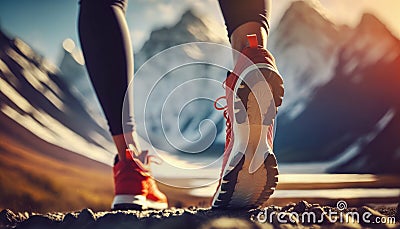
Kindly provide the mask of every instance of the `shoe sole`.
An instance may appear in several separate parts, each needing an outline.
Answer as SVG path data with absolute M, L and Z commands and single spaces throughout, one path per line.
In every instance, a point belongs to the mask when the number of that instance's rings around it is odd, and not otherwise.
M 149 200 L 147 200 L 145 196 L 139 195 L 116 195 L 114 198 L 111 208 L 113 210 L 143 210 L 152 209 L 159 210 L 168 208 L 168 204 Z
M 238 96 L 233 100 L 234 110 L 233 130 L 235 134 L 235 138 L 231 153 L 223 173 L 221 184 L 213 202 L 213 208 L 251 208 L 258 207 L 265 203 L 274 191 L 278 181 L 278 171 L 276 158 L 271 148 L 264 137 L 267 136 L 269 128 L 273 128 L 276 112 L 275 104 L 273 102 L 273 96 L 268 84 L 265 80 L 263 76 L 254 77 L 254 74 L 249 74 L 253 77 L 247 77 L 249 72 L 259 67 L 254 65 L 243 71 L 244 79 L 239 78 L 234 89 L 234 95 Z

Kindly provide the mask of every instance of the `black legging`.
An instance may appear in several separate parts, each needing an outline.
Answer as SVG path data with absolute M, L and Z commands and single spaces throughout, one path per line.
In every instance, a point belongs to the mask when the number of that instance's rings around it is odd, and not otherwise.
M 134 130 L 133 109 L 133 97 L 129 96 L 129 104 L 124 104 L 124 111 L 122 111 L 125 94 L 129 83 L 133 76 L 133 52 L 128 28 L 125 18 L 125 13 L 127 4 L 127 0 L 81 0 L 80 4 L 79 23 L 78 22 L 80 40 L 88 72 L 108 122 L 110 129 L 112 135 L 117 135 Z M 271 0 L 218 0 L 224 17 L 229 37 L 235 29 L 244 23 L 253 21 L 260 22 L 269 32 L 270 5 Z M 124 112 L 124 119 L 121 118 Z

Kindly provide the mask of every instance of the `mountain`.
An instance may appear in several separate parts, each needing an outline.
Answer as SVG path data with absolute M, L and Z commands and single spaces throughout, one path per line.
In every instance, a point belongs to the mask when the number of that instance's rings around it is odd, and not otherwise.
M 0 38 L 2 47 L 1 58 L 1 110 L 1 115 L 11 119 L 18 124 L 25 127 L 35 135 L 44 140 L 90 158 L 106 163 L 110 163 L 109 161 L 112 156 L 110 150 L 104 142 L 110 142 L 110 137 L 107 131 L 96 123 L 85 109 L 84 105 L 73 94 L 67 84 L 63 81 L 57 68 L 50 64 L 43 58 L 35 54 L 29 46 L 22 41 L 18 39 L 11 40 L 2 33 Z
M 397 140 L 398 136 L 397 132 L 400 128 L 400 78 L 399 74 L 400 70 L 400 41 L 374 16 L 370 14 L 365 14 L 355 31 L 339 54 L 338 66 L 336 71 L 338 76 L 336 80 L 338 84 L 344 84 L 349 85 L 340 91 L 343 99 L 352 97 L 349 101 L 354 108 L 352 114 L 353 117 L 357 117 L 363 125 L 358 127 L 349 127 L 355 130 L 365 131 L 363 136 L 357 138 L 356 145 L 359 146 L 355 149 L 346 149 L 346 151 L 352 151 L 347 161 L 339 164 L 330 170 L 334 172 L 343 171 L 345 172 L 350 171 L 371 172 L 376 173 L 382 172 L 389 173 L 394 172 L 399 173 L 400 169 L 398 165 L 400 161 L 400 144 Z M 347 111 L 352 111 L 348 106 Z
M 272 31 L 268 41 L 268 47 L 275 56 L 279 70 L 285 81 L 285 99 L 280 111 L 290 118 L 294 118 L 303 111 L 313 93 L 315 88 L 326 83 L 333 77 L 337 51 L 343 41 L 344 34 L 340 31 L 341 27 L 334 24 L 317 9 L 308 2 L 304 1 L 297 1 L 292 3 L 283 16 L 276 29 Z
M 188 152 L 188 154 L 179 154 L 184 157 L 198 153 L 211 152 L 211 156 L 222 153 L 224 141 L 224 120 L 221 112 L 214 109 L 213 104 L 214 100 L 225 93 L 222 86 L 228 67 L 232 65 L 231 52 L 224 28 L 220 25 L 199 17 L 190 10 L 183 14 L 181 20 L 172 27 L 159 29 L 152 32 L 148 41 L 146 41 L 141 50 L 135 54 L 135 65 L 136 69 L 134 85 L 135 109 L 135 117 L 140 135 L 147 139 L 155 146 L 170 152 Z
M 138 52 L 135 52 L 135 69 L 138 69 L 149 59 L 160 52 L 171 47 L 190 42 L 213 42 L 221 44 L 230 45 L 224 27 L 212 20 L 208 20 L 197 15 L 194 11 L 189 9 L 182 15 L 180 20 L 174 25 L 170 27 L 164 27 L 152 31 L 149 38 Z
M 365 14 L 356 28 L 339 30 L 343 35 L 337 45 L 336 51 L 333 55 L 335 66 L 330 80 L 326 83 L 315 87 L 304 108 L 294 118 L 288 114 L 283 113 L 278 123 L 278 132 L 276 140 L 276 148 L 282 161 L 328 160 L 338 161 L 330 168 L 330 172 L 361 172 L 384 173 L 399 173 L 400 169 L 396 166 L 399 162 L 398 154 L 400 146 L 392 129 L 400 129 L 400 124 L 398 120 L 399 104 L 398 99 L 400 95 L 398 91 L 400 80 L 398 75 L 399 67 L 400 42 L 376 17 L 370 14 Z

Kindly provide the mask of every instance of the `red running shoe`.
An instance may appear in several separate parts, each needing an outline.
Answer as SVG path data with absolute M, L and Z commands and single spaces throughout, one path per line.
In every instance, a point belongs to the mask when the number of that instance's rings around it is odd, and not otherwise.
M 259 46 L 255 35 L 249 35 L 248 39 L 250 46 L 243 49 L 233 72 L 227 78 L 225 82 L 226 95 L 217 99 L 214 104 L 216 108 L 220 110 L 224 109 L 224 116 L 226 120 L 226 141 L 221 175 L 219 185 L 212 200 L 212 208 L 216 209 L 223 208 L 251 208 L 263 205 L 274 191 L 278 181 L 278 176 L 277 162 L 273 152 L 274 124 L 278 106 L 281 104 L 283 96 L 283 81 L 277 69 L 273 56 L 266 50 Z M 220 98 L 225 98 L 227 105 L 222 108 L 217 107 L 217 103 Z
M 168 207 L 167 198 L 158 188 L 150 173 L 149 163 L 152 156 L 148 156 L 148 151 L 142 151 L 138 156 L 134 150 L 128 149 L 126 151 L 126 161 L 118 160 L 118 154 L 113 168 L 115 196 L 111 206 L 112 210 L 134 210 L 157 209 L 164 209 Z

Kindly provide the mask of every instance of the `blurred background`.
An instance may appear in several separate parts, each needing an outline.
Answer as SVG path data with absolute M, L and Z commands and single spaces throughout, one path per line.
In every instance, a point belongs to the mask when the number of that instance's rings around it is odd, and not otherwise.
M 399 195 L 400 153 L 400 49 L 399 2 L 395 0 L 337 0 L 303 1 L 273 0 L 272 27 L 267 46 L 274 55 L 285 82 L 285 100 L 279 111 L 274 146 L 282 175 L 276 193 L 269 203 L 277 205 L 300 199 L 316 200 L 326 204 L 335 203 L 334 199 L 345 199 L 355 206 L 367 202 L 388 204 L 398 202 Z M 112 182 L 111 165 L 116 152 L 107 125 L 86 72 L 77 34 L 78 1 L 20 1 L 2 0 L 0 5 L 0 159 L 0 207 L 18 210 L 48 211 L 53 210 L 71 210 L 87 207 L 99 210 L 108 209 L 112 198 Z M 225 69 L 207 65 L 188 66 L 168 73 L 158 84 L 148 102 L 145 115 L 145 96 L 164 71 L 180 60 L 158 57 L 156 65 L 140 69 L 151 57 L 171 47 L 189 42 L 211 42 L 228 46 L 229 42 L 217 1 L 171 0 L 158 1 L 130 0 L 126 15 L 135 52 L 135 110 L 138 129 L 143 147 L 161 155 L 166 163 L 153 166 L 153 172 L 174 206 L 207 205 L 215 187 L 221 162 L 217 160 L 222 154 L 225 137 L 225 123 L 221 111 L 213 110 L 212 101 L 225 93 L 218 82 L 222 83 L 226 75 Z M 176 91 L 165 111 L 161 109 L 172 90 L 185 83 L 184 92 Z M 182 51 L 194 58 L 202 51 L 197 45 Z M 204 98 L 183 106 L 191 98 Z M 211 145 L 204 146 L 209 136 L 213 136 Z M 183 151 L 193 152 L 200 148 L 200 153 L 188 154 Z M 229 57 L 225 65 L 232 65 Z M 182 137 L 194 142 L 182 141 Z M 190 84 L 195 79 L 203 80 Z

